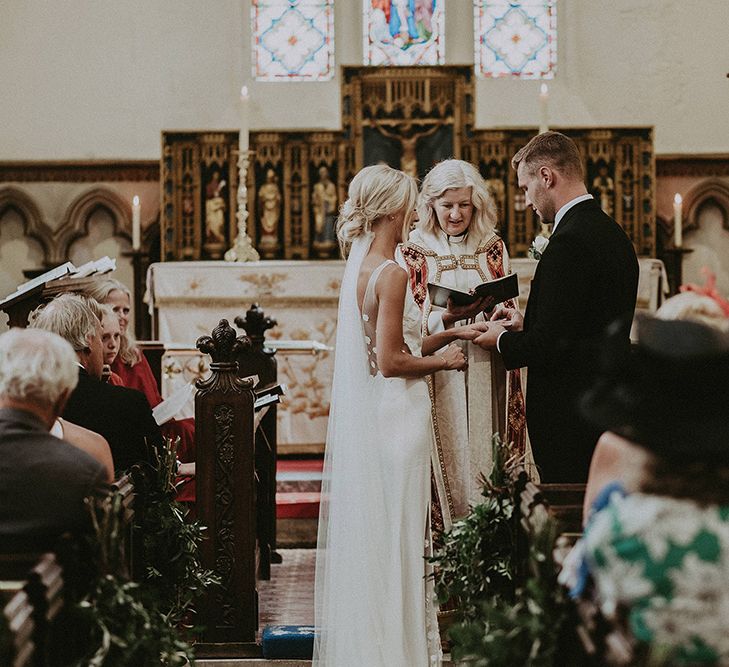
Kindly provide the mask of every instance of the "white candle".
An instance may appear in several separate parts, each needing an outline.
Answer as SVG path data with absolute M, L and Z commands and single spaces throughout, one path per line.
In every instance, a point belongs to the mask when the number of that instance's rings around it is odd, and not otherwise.
M 680 193 L 676 193 L 674 197 L 674 202 L 673 206 L 674 214 L 674 245 L 677 249 L 682 246 L 682 197 Z
M 549 120 L 548 104 L 549 98 L 549 92 L 547 83 L 542 83 L 540 87 L 539 100 L 540 117 L 539 130 L 540 134 L 548 130 Z
M 250 97 L 247 86 L 244 85 L 241 89 L 240 97 L 241 107 L 241 120 L 239 140 L 239 150 L 241 154 L 248 151 L 249 147 L 249 101 Z
M 140 249 L 141 245 L 141 208 L 139 196 L 135 195 L 133 198 L 132 207 L 132 249 L 136 251 Z

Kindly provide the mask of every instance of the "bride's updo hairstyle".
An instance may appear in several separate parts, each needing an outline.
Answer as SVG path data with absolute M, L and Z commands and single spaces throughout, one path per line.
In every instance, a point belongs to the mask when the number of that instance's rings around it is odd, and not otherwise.
M 342 251 L 346 256 L 346 250 L 354 239 L 371 231 L 373 223 L 384 216 L 406 211 L 403 236 L 409 231 L 413 212 L 417 202 L 417 187 L 414 179 L 401 171 L 382 164 L 364 167 L 356 174 L 349 185 L 348 198 L 341 207 L 337 225 L 337 233 Z
M 465 160 L 449 159 L 436 164 L 427 174 L 422 183 L 418 204 L 419 221 L 417 226 L 425 232 L 438 233 L 440 228 L 434 206 L 436 200 L 448 190 L 471 187 L 471 200 L 474 210 L 468 231 L 482 238 L 494 232 L 497 220 L 496 204 L 488 191 L 484 180 L 476 168 Z

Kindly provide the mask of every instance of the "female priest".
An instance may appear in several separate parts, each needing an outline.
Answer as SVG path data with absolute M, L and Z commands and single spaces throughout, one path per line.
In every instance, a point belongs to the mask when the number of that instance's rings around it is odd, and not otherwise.
M 496 208 L 483 179 L 474 166 L 462 160 L 450 159 L 438 163 L 424 178 L 419 196 L 418 211 L 419 221 L 398 254 L 398 261 L 409 273 L 409 289 L 422 314 L 422 335 L 427 336 L 473 320 L 484 321 L 484 310 L 490 310 L 496 305 L 483 298 L 468 306 L 455 306 L 451 300 L 447 309 L 433 307 L 428 296 L 428 282 L 467 292 L 482 283 L 510 274 L 509 259 L 504 243 L 495 231 Z M 434 425 L 433 480 L 437 493 L 433 506 L 433 526 L 437 531 L 449 529 L 453 521 L 467 515 L 470 505 L 479 502 L 481 490 L 480 477 L 489 475 L 492 462 L 492 435 L 498 433 L 519 454 L 528 453 L 523 394 L 519 370 L 507 374 L 498 354 L 493 355 L 463 339 L 459 344 L 469 360 L 469 371 L 465 374 L 436 373 L 428 379 L 430 394 L 434 404 Z

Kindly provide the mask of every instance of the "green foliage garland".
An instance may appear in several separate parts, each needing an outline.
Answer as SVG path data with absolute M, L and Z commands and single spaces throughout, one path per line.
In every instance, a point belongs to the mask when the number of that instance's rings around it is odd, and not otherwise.
M 84 647 L 91 647 L 85 656 L 76 663 L 78 667 L 85 666 L 95 667 L 156 666 L 162 665 L 179 666 L 194 662 L 191 646 L 178 638 L 177 630 L 156 605 L 152 604 L 141 586 L 129 580 L 124 568 L 123 531 L 121 497 L 117 494 L 110 499 L 90 499 L 89 504 L 95 532 L 90 546 L 95 553 L 97 576 L 89 592 L 77 607 L 78 625 L 83 628 L 80 641 Z
M 194 603 L 207 588 L 219 582 L 212 572 L 202 568 L 199 558 L 199 546 L 204 538 L 204 528 L 198 521 L 186 522 L 187 509 L 175 500 L 176 494 L 174 483 L 176 475 L 176 441 L 157 454 L 157 466 L 144 493 L 144 508 L 138 513 L 137 534 L 143 536 L 143 551 L 145 592 L 165 615 L 171 624 L 179 625 L 188 619 Z
M 208 587 L 217 583 L 216 576 L 201 567 L 198 553 L 204 529 L 198 522 L 185 522 L 187 510 L 175 500 L 176 442 L 156 452 L 156 466 L 135 474 L 135 539 L 143 539 L 142 560 L 145 567 L 141 583 L 130 581 L 126 567 L 121 500 L 120 494 L 104 499 L 89 499 L 94 534 L 89 546 L 93 554 L 98 576 L 76 610 L 82 631 L 81 645 L 92 647 L 78 664 L 94 667 L 150 666 L 169 665 L 173 667 L 194 664 L 193 648 L 181 637 L 195 601 Z
M 459 614 L 462 621 L 472 621 L 478 618 L 481 604 L 495 595 L 511 599 L 515 590 L 513 581 L 515 536 L 513 490 L 509 484 L 510 477 L 506 473 L 507 463 L 504 459 L 506 449 L 501 443 L 499 436 L 495 434 L 493 442 L 494 464 L 490 480 L 485 481 L 482 493 L 484 500 L 473 508 L 465 518 L 454 523 L 452 529 L 443 535 L 443 545 L 435 551 L 432 561 L 435 565 L 435 589 L 441 604 L 452 598 L 458 600 Z
M 567 601 L 564 593 L 557 583 L 552 557 L 552 550 L 557 533 L 556 522 L 550 517 L 531 539 L 527 577 L 521 584 L 516 579 L 517 507 L 518 500 L 512 471 L 522 462 L 509 455 L 508 447 L 495 434 L 493 442 L 494 465 L 489 480 L 484 482 L 483 501 L 444 535 L 444 543 L 434 554 L 433 561 L 436 566 L 436 590 L 442 602 L 454 597 L 459 603 L 459 622 L 449 629 L 449 637 L 453 643 L 451 650 L 453 659 L 471 667 L 512 667 L 517 664 L 532 667 L 552 667 L 557 657 L 558 643 L 567 614 Z
M 529 574 L 523 586 L 517 588 L 512 599 L 497 595 L 480 603 L 478 618 L 452 627 L 449 634 L 453 642 L 452 657 L 470 667 L 512 667 L 519 664 L 528 667 L 553 667 L 558 657 L 558 645 L 564 623 L 567 618 L 567 600 L 562 588 L 557 583 L 551 553 L 556 533 L 556 523 L 550 519 L 534 537 L 530 550 L 529 563 Z

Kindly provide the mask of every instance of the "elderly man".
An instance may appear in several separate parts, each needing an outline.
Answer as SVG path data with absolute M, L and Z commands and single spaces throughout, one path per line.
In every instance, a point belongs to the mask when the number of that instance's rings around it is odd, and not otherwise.
M 45 331 L 13 329 L 0 335 L 0 551 L 9 551 L 47 549 L 61 533 L 82 528 L 88 516 L 83 503 L 85 497 L 104 482 L 106 475 L 104 467 L 87 453 L 63 440 L 50 435 L 49 430 L 61 413 L 78 380 L 76 357 L 71 346 L 57 335 Z
M 101 317 L 101 310 L 95 301 L 75 294 L 62 294 L 34 314 L 30 326 L 55 332 L 70 343 L 77 355 L 79 380 L 78 385 L 70 397 L 63 413 L 64 418 L 104 436 L 110 445 L 116 470 L 123 471 L 137 463 L 151 460 L 151 447 L 160 446 L 163 439 L 144 395 L 136 390 L 110 385 L 101 381 L 103 365 L 103 351 Z

